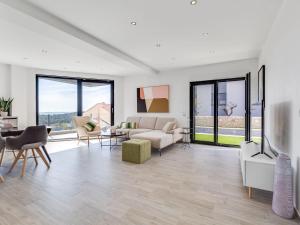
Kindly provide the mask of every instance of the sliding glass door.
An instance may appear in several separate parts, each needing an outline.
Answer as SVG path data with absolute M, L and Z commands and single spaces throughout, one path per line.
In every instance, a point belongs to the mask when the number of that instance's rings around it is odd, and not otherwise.
M 112 111 L 111 102 L 111 84 L 102 83 L 96 82 L 82 82 L 82 110 L 83 108 L 82 114 L 85 116 L 89 116 L 102 127 L 108 126 L 111 125 L 111 115 Z
M 193 106 L 194 130 L 195 130 L 194 135 L 194 140 L 202 142 L 207 142 L 214 143 L 215 141 L 214 135 L 215 131 L 214 122 L 214 83 L 204 83 L 200 85 L 195 85 L 193 89 L 193 102 L 194 108 Z
M 99 124 L 102 128 L 113 124 L 114 117 L 113 110 L 114 103 L 113 99 L 114 83 L 113 81 L 101 80 L 96 80 L 73 78 L 69 78 L 49 76 L 37 75 L 36 80 L 36 119 L 38 125 L 46 125 L 51 127 L 53 132 L 71 132 L 75 130 L 71 119 L 75 116 L 90 116 L 92 120 Z
M 245 80 L 237 80 L 235 81 L 231 81 L 217 82 L 218 88 L 218 122 L 217 120 L 218 128 L 218 139 L 218 144 L 225 145 L 240 145 L 241 141 L 245 141 L 245 130 L 246 126 L 245 111 Z
M 246 108 L 248 99 L 247 97 L 246 78 L 238 78 L 234 79 L 205 81 L 201 82 L 191 82 L 191 126 L 193 131 L 191 136 L 192 142 L 229 146 L 236 146 L 248 139 L 247 124 L 247 120 L 248 116 Z
M 72 117 L 77 115 L 77 97 L 78 93 L 77 88 L 77 81 L 69 79 L 60 79 L 54 78 L 47 77 L 43 78 L 39 78 L 39 87 L 37 91 L 38 101 L 38 125 L 44 124 L 43 125 L 51 126 L 53 131 L 57 131 L 70 130 L 74 129 L 72 121 Z

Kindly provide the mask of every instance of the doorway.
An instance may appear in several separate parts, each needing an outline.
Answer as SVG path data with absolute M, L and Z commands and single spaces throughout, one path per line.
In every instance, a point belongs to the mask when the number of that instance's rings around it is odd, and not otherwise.
M 193 82 L 190 83 L 190 125 L 192 129 L 191 142 L 198 143 L 225 146 L 239 146 L 242 141 L 249 140 L 249 136 L 250 119 L 249 110 L 250 101 L 249 97 L 250 83 L 249 84 L 250 74 L 246 74 L 248 76 L 239 78 Z

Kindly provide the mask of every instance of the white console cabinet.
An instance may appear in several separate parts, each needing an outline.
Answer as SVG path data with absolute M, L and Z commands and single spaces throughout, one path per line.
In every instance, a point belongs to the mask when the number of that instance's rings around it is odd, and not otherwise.
M 243 142 L 241 145 L 241 149 L 240 156 L 241 166 L 243 181 L 244 186 L 248 187 L 249 195 L 250 199 L 252 195 L 252 188 L 255 188 L 269 191 L 273 191 L 274 175 L 275 157 L 272 153 L 268 153 L 274 158 L 271 159 L 264 155 L 258 155 L 254 157 L 250 157 L 255 153 L 260 151 L 260 145 L 253 143 L 249 143 Z

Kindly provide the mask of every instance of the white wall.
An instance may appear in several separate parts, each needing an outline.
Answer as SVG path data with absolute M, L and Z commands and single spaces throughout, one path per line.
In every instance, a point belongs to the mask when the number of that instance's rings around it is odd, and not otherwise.
M 0 64 L 0 97 L 4 97 L 6 98 L 10 97 L 10 65 L 4 64 Z
M 300 38 L 300 0 L 286 0 L 283 5 L 265 43 L 260 59 L 260 64 L 266 64 L 266 133 L 273 145 L 279 150 L 288 154 L 291 158 L 295 176 L 295 185 L 296 195 L 295 202 L 298 209 L 300 208 L 300 174 L 299 170 L 300 166 L 300 74 L 300 46 L 299 42 Z
M 118 123 L 123 120 L 123 78 L 121 77 L 103 75 L 91 74 L 72 72 L 66 72 L 46 70 L 22 67 L 21 66 L 9 65 L 0 64 L 0 97 L 13 97 L 14 99 L 12 107 L 12 114 L 19 117 L 19 126 L 23 127 L 31 125 L 35 125 L 36 121 L 36 107 L 35 98 L 36 100 L 35 80 L 36 74 L 51 75 L 62 76 L 77 77 L 81 77 L 99 79 L 109 79 L 115 81 L 115 94 L 114 98 L 115 100 L 115 122 Z
M 248 60 L 245 60 L 202 66 L 186 69 L 166 72 L 155 75 L 143 76 L 133 76 L 124 78 L 124 121 L 128 116 L 141 115 L 146 115 L 137 113 L 136 90 L 139 87 L 143 87 L 155 85 L 170 85 L 169 113 L 157 113 L 153 114 L 147 113 L 147 116 L 169 116 L 176 117 L 181 125 L 188 125 L 189 113 L 189 83 L 192 81 L 200 81 L 205 80 L 229 78 L 244 77 L 249 71 L 253 74 L 257 74 L 257 59 L 252 59 Z

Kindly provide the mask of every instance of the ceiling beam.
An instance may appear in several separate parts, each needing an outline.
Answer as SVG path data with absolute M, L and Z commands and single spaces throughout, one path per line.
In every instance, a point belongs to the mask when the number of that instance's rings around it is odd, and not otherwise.
M 115 47 L 92 35 L 77 27 L 46 11 L 27 1 L 21 0 L 0 0 L 4 4 L 21 12 L 36 19 L 54 27 L 66 33 L 83 41 L 100 49 L 101 50 L 106 52 L 118 58 L 128 62 L 148 72 L 159 74 L 158 70 L 135 58 Z

